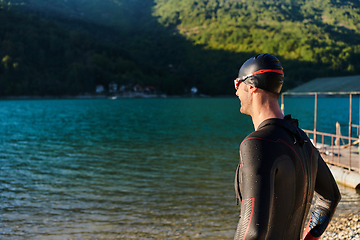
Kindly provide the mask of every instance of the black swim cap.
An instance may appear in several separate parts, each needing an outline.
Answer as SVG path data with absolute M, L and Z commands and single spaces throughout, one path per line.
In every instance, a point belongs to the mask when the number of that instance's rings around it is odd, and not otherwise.
M 261 55 L 256 55 L 246 61 L 242 66 L 239 71 L 238 77 L 240 81 L 244 81 L 248 85 L 255 87 L 274 93 L 279 94 L 281 90 L 283 84 L 283 80 L 284 76 L 283 69 L 279 60 L 275 56 L 268 54 L 259 54 Z

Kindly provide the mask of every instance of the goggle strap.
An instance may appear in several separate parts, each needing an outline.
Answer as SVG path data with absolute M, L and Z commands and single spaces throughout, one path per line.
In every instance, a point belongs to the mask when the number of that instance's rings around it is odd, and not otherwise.
M 284 75 L 284 72 L 282 70 L 270 69 L 261 69 L 263 70 L 259 70 L 257 71 L 252 73 L 251 75 L 255 75 L 265 73 L 271 72 L 278 73 Z

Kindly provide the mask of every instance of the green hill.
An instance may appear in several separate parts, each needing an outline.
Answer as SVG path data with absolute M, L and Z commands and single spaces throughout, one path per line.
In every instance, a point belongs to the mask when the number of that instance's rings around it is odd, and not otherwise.
M 234 93 L 232 82 L 241 64 L 253 54 L 266 52 L 276 55 L 284 65 L 286 79 L 284 88 L 288 89 L 317 77 L 351 75 L 360 74 L 360 70 L 356 68 L 360 63 L 360 2 L 355 0 L 345 2 L 325 0 L 303 1 L 273 0 L 261 1 L 199 0 L 29 0 L 0 0 L 0 92 L 0 96 L 15 95 L 55 95 L 93 93 L 96 85 L 101 84 L 106 87 L 113 81 L 121 85 L 152 85 L 162 92 L 169 94 L 183 94 L 195 85 L 201 93 L 213 95 Z
M 238 52 L 267 52 L 281 56 L 286 60 L 294 60 L 316 64 L 326 65 L 332 69 L 342 71 L 353 71 L 360 49 L 360 1 L 332 1 L 328 0 L 300 1 L 271 0 L 265 1 L 248 1 L 210 0 L 204 1 L 186 0 L 178 1 L 156 0 L 155 15 L 159 17 L 161 23 L 167 26 L 171 25 L 175 27 L 190 40 L 198 44 L 204 44 L 209 48 L 226 50 Z

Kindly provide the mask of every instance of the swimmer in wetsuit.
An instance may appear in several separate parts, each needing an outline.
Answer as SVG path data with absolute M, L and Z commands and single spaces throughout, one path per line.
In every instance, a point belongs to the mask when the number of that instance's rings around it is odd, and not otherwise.
M 240 162 L 237 169 L 235 179 L 235 189 L 238 203 L 241 204 L 240 217 L 234 240 L 262 239 L 281 240 L 296 240 L 303 239 L 308 240 L 319 239 L 329 223 L 340 199 L 340 193 L 336 183 L 330 171 L 317 150 L 303 131 L 298 128 L 298 121 L 289 115 L 284 117 L 278 103 L 279 94 L 282 86 L 284 74 L 281 64 L 277 58 L 268 54 L 261 54 L 253 57 L 244 63 L 239 72 L 239 76 L 235 81 L 236 94 L 239 98 L 241 103 L 240 112 L 251 116 L 256 131 L 246 137 L 240 145 Z M 304 233 L 305 221 L 311 205 L 314 192 L 317 196 L 312 214 L 307 227 Z

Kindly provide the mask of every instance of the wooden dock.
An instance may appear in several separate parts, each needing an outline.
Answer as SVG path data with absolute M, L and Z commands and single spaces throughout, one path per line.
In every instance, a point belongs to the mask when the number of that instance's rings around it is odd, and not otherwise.
M 331 164 L 346 169 L 351 170 L 360 174 L 359 157 L 359 150 L 358 146 L 353 146 L 349 149 L 350 148 L 343 148 L 335 146 L 334 147 L 326 146 L 321 147 L 317 146 L 324 160 L 329 164 Z
M 334 147 L 326 146 L 317 146 L 323 158 L 328 165 L 334 176 L 337 182 L 343 185 L 356 189 L 360 188 L 360 181 L 359 150 L 359 146 L 353 146 L 349 149 L 350 148 L 345 148 L 333 146 Z

